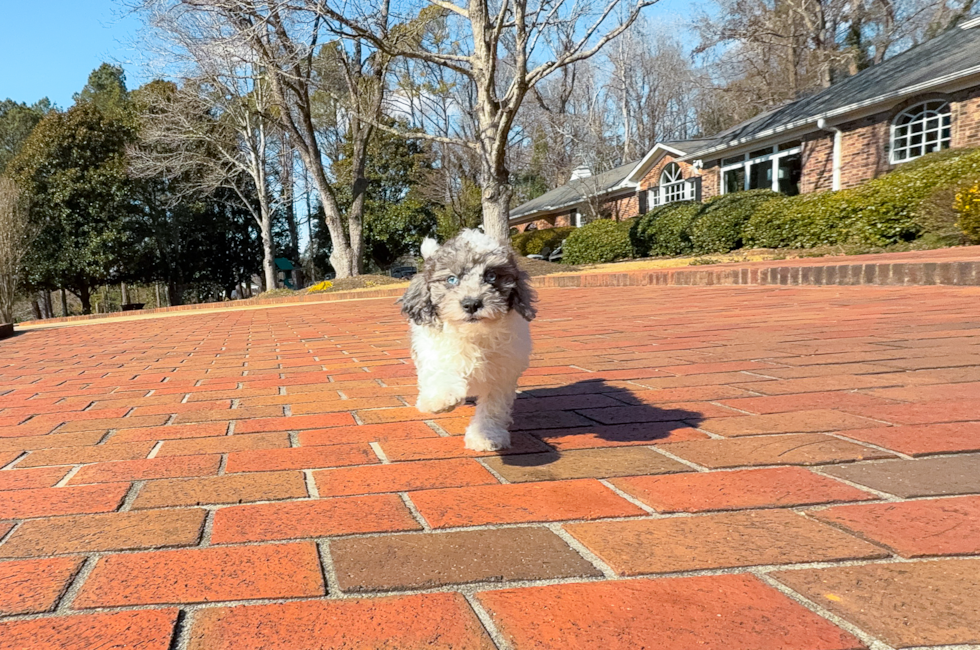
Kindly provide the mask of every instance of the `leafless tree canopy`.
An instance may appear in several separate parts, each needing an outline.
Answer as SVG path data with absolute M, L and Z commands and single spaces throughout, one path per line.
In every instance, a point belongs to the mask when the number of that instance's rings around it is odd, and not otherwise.
M 21 262 L 26 254 L 34 231 L 29 221 L 29 206 L 16 184 L 11 180 L 0 176 L 0 323 L 12 323 L 14 302 L 17 294 Z

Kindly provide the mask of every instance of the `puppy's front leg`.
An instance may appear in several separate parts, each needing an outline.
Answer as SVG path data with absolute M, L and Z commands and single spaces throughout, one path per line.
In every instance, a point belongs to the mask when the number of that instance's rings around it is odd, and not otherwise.
M 493 451 L 510 447 L 511 443 L 510 436 L 508 429 L 512 421 L 512 409 L 516 394 L 516 385 L 511 385 L 502 389 L 498 387 L 491 388 L 485 392 L 479 392 L 475 415 L 468 426 L 464 438 L 466 448 L 477 451 Z
M 419 372 L 418 386 L 419 392 L 416 407 L 420 412 L 435 413 L 441 413 L 451 411 L 466 400 L 467 387 L 466 382 L 460 377 L 451 373 L 441 372 Z

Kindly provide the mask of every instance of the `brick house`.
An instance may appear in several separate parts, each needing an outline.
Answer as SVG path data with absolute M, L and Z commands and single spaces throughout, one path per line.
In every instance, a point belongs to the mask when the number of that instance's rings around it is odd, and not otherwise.
M 655 207 L 675 201 L 707 199 L 722 194 L 764 187 L 790 195 L 849 188 L 886 173 L 903 163 L 939 149 L 980 146 L 980 17 L 966 22 L 940 36 L 814 94 L 762 114 L 709 138 L 656 144 L 644 158 L 592 177 L 578 169 L 570 182 L 512 210 L 509 223 L 519 230 L 581 224 L 589 214 L 621 220 L 639 215 Z

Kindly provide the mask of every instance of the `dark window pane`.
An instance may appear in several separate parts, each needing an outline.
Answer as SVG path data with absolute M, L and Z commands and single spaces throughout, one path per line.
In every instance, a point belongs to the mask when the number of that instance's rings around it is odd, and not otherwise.
M 736 164 L 744 162 L 744 155 L 738 155 L 740 156 L 735 156 L 727 158 L 722 159 L 722 166 L 727 166 L 732 164 Z
M 780 159 L 778 165 L 778 186 L 780 192 L 789 196 L 794 196 L 800 193 L 800 183 L 802 168 L 801 157 L 798 153 Z
M 778 145 L 778 151 L 783 151 L 797 147 L 801 146 L 802 143 L 801 140 L 795 140 L 790 142 Z
M 772 186 L 772 174 L 773 166 L 772 161 L 765 161 L 750 166 L 749 175 L 749 189 L 770 189 Z
M 745 174 L 744 168 L 738 168 L 724 172 L 724 179 L 725 193 L 734 193 L 744 190 Z
M 754 151 L 749 153 L 749 158 L 751 159 L 771 154 L 773 151 L 773 147 L 767 147 L 767 148 Z

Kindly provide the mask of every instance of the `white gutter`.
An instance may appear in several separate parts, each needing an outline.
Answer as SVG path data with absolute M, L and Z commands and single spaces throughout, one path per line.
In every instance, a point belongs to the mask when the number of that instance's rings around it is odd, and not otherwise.
M 728 149 L 797 128 L 808 126 L 816 120 L 837 117 L 893 99 L 899 99 L 918 94 L 972 75 L 980 74 L 980 64 L 959 72 L 940 77 L 866 100 L 828 111 L 777 127 L 771 128 L 746 138 L 735 140 L 700 151 L 694 152 L 699 158 L 705 159 L 711 154 Z
M 841 186 L 841 168 L 842 146 L 842 130 L 835 126 L 829 126 L 824 118 L 817 119 L 817 128 L 834 134 L 833 144 L 832 165 L 832 191 L 840 190 Z

